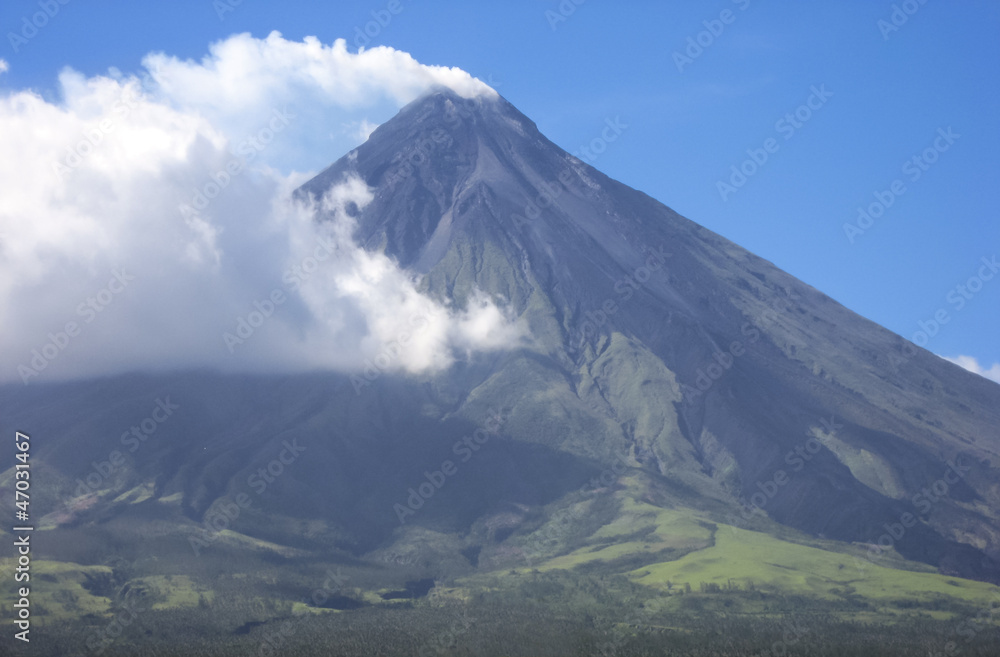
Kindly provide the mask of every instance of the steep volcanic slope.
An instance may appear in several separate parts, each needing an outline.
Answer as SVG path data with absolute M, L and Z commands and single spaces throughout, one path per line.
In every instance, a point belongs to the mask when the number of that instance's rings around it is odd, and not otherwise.
M 302 187 L 315 197 L 349 174 L 357 174 L 376 191 L 374 201 L 358 214 L 358 239 L 370 249 L 381 249 L 422 277 L 426 291 L 462 303 L 474 287 L 507 300 L 530 324 L 535 340 L 530 348 L 464 374 L 465 384 L 482 383 L 469 395 L 508 403 L 514 410 L 508 428 L 516 439 L 539 441 L 555 449 L 606 459 L 612 450 L 628 450 L 633 464 L 687 483 L 706 494 L 715 489 L 756 504 L 777 520 L 812 533 L 846 541 L 875 542 L 908 511 L 923 519 L 893 543 L 902 554 L 954 572 L 995 579 L 1000 546 L 998 470 L 1000 387 L 953 365 L 866 320 L 752 254 L 685 219 L 649 197 L 612 180 L 553 145 L 504 98 L 464 99 L 442 90 L 413 103 L 373 133 L 368 141 Z M 552 415 L 554 403 L 563 419 L 537 433 L 539 415 Z
M 318 196 L 350 174 L 359 176 L 373 189 L 374 201 L 356 212 L 358 242 L 388 254 L 417 275 L 425 292 L 463 307 L 476 289 L 506 301 L 531 329 L 526 346 L 468 357 L 445 372 L 418 377 L 379 376 L 358 391 L 349 374 L 231 377 L 202 372 L 120 377 L 59 385 L 5 386 L 0 392 L 0 417 L 11 429 L 28 427 L 46 437 L 36 454 L 41 508 L 61 508 L 47 520 L 72 532 L 98 527 L 112 537 L 132 520 L 150 521 L 187 556 L 186 532 L 243 493 L 253 502 L 230 524 L 241 535 L 317 553 L 364 555 L 386 546 L 433 542 L 486 568 L 546 520 L 546 509 L 572 503 L 602 469 L 617 468 L 646 504 L 696 510 L 721 522 L 766 528 L 759 519 L 742 519 L 741 508 L 750 503 L 781 523 L 830 539 L 874 544 L 884 536 L 903 555 L 967 577 L 1000 581 L 1000 438 L 1000 389 L 856 315 L 775 267 L 570 156 L 543 137 L 531 122 L 500 97 L 468 99 L 440 90 L 410 104 L 357 148 L 300 189 L 302 195 Z M 118 437 L 166 397 L 181 408 L 90 492 L 77 493 L 80 483 L 123 445 Z M 459 462 L 458 473 L 401 522 L 398 506 L 448 458 Z M 453 446 L 500 412 L 503 418 L 495 437 L 465 463 Z M 306 450 L 262 491 L 252 477 L 297 439 Z M 83 563 L 87 561 L 67 539 L 58 558 Z M 609 502 L 602 523 L 618 513 Z

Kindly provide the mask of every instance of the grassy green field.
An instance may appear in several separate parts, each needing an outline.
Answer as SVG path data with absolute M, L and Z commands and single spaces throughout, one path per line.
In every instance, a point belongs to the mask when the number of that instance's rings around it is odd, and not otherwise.
M 867 561 L 861 547 L 798 536 L 788 541 L 769 534 L 715 522 L 691 509 L 663 509 L 634 499 L 627 490 L 620 492 L 618 513 L 584 540 L 584 545 L 522 568 L 518 572 L 583 569 L 589 572 L 624 574 L 636 583 L 667 593 L 728 589 L 754 590 L 787 596 L 799 596 L 819 601 L 865 600 L 884 612 L 887 621 L 905 610 L 923 607 L 934 617 L 949 618 L 960 612 L 942 612 L 937 608 L 948 601 L 958 605 L 985 606 L 1000 598 L 1000 588 L 986 583 L 938 574 L 923 564 L 908 562 L 896 556 L 892 563 L 901 567 L 888 567 Z M 637 561 L 645 561 L 640 567 L 621 568 Z
M 656 587 L 689 583 L 694 588 L 705 582 L 722 586 L 732 581 L 745 588 L 751 584 L 760 588 L 823 599 L 835 599 L 853 595 L 876 601 L 906 600 L 910 603 L 932 604 L 943 596 L 976 605 L 986 605 L 1000 590 L 991 584 L 936 574 L 887 568 L 869 563 L 855 556 L 782 541 L 765 534 L 733 527 L 721 528 L 715 532 L 715 545 L 688 554 L 675 561 L 655 564 L 628 573 L 639 583 Z
M 657 492 L 641 474 L 620 476 L 613 486 L 587 486 L 543 508 L 485 550 L 478 566 L 466 558 L 472 536 L 412 525 L 363 558 L 291 547 L 227 529 L 194 557 L 185 532 L 160 522 L 120 522 L 113 531 L 162 532 L 156 542 L 108 543 L 104 531 L 111 524 L 52 529 L 38 545 L 62 543 L 65 554 L 100 555 L 98 564 L 81 557 L 62 561 L 40 552 L 32 562 L 33 619 L 51 654 L 75 654 L 83 640 L 104 637 L 108 655 L 141 654 L 153 645 L 164 655 L 249 655 L 290 621 L 295 629 L 286 654 L 321 655 L 323 646 L 355 646 L 344 654 L 373 655 L 386 631 L 398 632 L 384 644 L 411 651 L 406 636 L 420 636 L 421 645 L 441 646 L 499 655 L 519 655 L 517 644 L 548 646 L 546 654 L 598 654 L 611 636 L 618 655 L 762 654 L 793 626 L 809 628 L 810 637 L 795 644 L 802 654 L 831 655 L 934 654 L 964 631 L 963 654 L 987 656 L 998 632 L 1000 589 L 990 584 L 941 575 L 928 566 L 890 555 L 876 565 L 865 560 L 863 547 L 810 537 L 760 516 L 741 528 L 720 520 L 726 514 L 677 502 L 653 504 Z M 438 584 L 427 598 L 405 599 L 386 595 L 425 577 Z M 345 583 L 325 592 L 331 603 L 314 605 L 308 597 L 343 571 Z M 130 506 L 147 491 L 142 486 L 125 492 L 121 502 Z M 113 625 L 130 608 L 138 610 L 126 628 Z M 167 514 L 175 513 L 173 506 L 140 499 Z M 735 644 L 742 652 L 704 652 Z M 496 557 L 506 549 L 515 557 L 510 563 Z M 890 642 L 896 652 L 870 652 Z M 8 611 L 12 591 L 0 593 Z M 0 624 L 8 627 L 13 618 L 7 612 Z M 14 563 L 7 559 L 0 566 L 10 572 Z M 518 516 L 511 510 L 493 519 Z M 108 638 L 107 627 L 123 635 Z M 842 652 L 822 652 L 833 644 Z M 480 619 L 475 633 L 469 618 Z M 248 513 L 245 528 L 254 528 Z

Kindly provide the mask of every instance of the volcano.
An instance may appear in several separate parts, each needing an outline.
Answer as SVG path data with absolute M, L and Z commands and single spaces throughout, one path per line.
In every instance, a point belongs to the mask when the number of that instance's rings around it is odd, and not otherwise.
M 868 321 L 754 255 L 677 214 L 651 198 L 609 178 L 548 141 L 528 119 L 502 98 L 465 99 L 441 90 L 409 106 L 373 133 L 367 142 L 310 181 L 300 192 L 317 197 L 346 176 L 357 175 L 376 191 L 374 201 L 358 214 L 358 239 L 421 276 L 428 294 L 462 303 L 474 288 L 507 300 L 530 327 L 534 346 L 468 370 L 472 392 L 511 409 L 510 436 L 528 436 L 539 415 L 562 418 L 529 442 L 605 462 L 611 454 L 627 453 L 630 466 L 722 499 L 729 497 L 784 524 L 836 540 L 874 543 L 908 511 L 922 519 L 893 544 L 901 554 L 951 572 L 995 580 L 998 543 L 995 488 L 1000 389 Z M 786 472 L 788 483 L 773 484 L 776 473 Z
M 475 578 L 529 570 L 622 574 L 632 582 L 673 594 L 683 581 L 708 594 L 728 581 L 806 595 L 875 596 L 870 590 L 983 592 L 1000 581 L 1000 388 L 856 314 L 771 264 L 563 151 L 505 99 L 490 92 L 470 98 L 439 88 L 418 99 L 295 193 L 301 201 L 317 201 L 344 180 L 359 177 L 373 193 L 371 203 L 347 208 L 357 225 L 354 239 L 368 251 L 384 253 L 415 277 L 423 294 L 460 309 L 486 294 L 525 326 L 525 340 L 494 351 L 468 354 L 444 371 L 410 376 L 345 373 L 240 376 L 201 371 L 2 388 L 0 412 L 6 426 L 49 437 L 37 450 L 38 505 L 57 509 L 45 519 L 44 558 L 76 567 L 90 598 L 114 600 L 123 586 L 152 588 L 168 562 L 204 593 L 236 586 L 218 573 L 283 564 L 309 581 L 309 564 L 334 562 L 360 569 L 344 608 L 357 615 L 386 598 L 373 568 L 402 573 L 383 590 L 405 589 L 409 605 L 434 588 L 490 588 Z M 122 449 L 121 428 L 148 416 L 161 403 L 178 409 L 120 465 L 105 456 Z M 291 601 L 310 588 L 308 581 L 267 593 Z M 67 602 L 63 614 L 83 614 Z M 843 576 L 824 574 L 833 563 Z

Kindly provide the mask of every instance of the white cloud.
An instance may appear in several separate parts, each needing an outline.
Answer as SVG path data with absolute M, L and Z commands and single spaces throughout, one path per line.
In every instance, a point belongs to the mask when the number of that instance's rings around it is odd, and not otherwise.
M 9 68 L 9 64 L 6 60 L 0 59 L 0 73 L 6 72 Z
M 366 119 L 362 119 L 356 133 L 361 140 L 367 140 L 373 131 L 379 127 L 379 124 L 371 122 Z
M 324 165 L 341 154 L 307 136 L 329 133 L 329 125 L 360 124 L 386 98 L 394 109 L 434 85 L 447 82 L 466 93 L 487 93 L 479 82 L 459 70 L 422 66 L 406 54 L 383 47 L 351 55 L 340 40 L 330 47 L 313 40 L 289 43 L 275 33 L 261 41 L 240 34 L 212 47 L 212 54 L 198 65 L 155 54 L 146 59 L 149 76 L 125 76 L 116 71 L 89 78 L 68 69 L 59 76 L 63 100 L 53 103 L 28 90 L 0 95 L 0 152 L 20 154 L 0 160 L 0 326 L 0 380 L 53 380 L 134 370 L 208 366 L 224 370 L 289 371 L 317 368 L 355 370 L 379 356 L 379 369 L 416 372 L 445 367 L 464 352 L 516 344 L 521 331 L 492 300 L 475 296 L 466 309 L 449 308 L 419 293 L 414 278 L 383 255 L 368 253 L 352 242 L 353 220 L 340 210 L 348 201 L 363 205 L 372 195 L 360 180 L 345 181 L 324 200 L 335 221 L 317 224 L 312 209 L 291 202 L 291 192 L 311 176 L 281 165 L 310 158 Z M 269 311 L 273 293 L 283 300 Z
M 955 357 L 950 357 L 942 356 L 947 360 L 960 366 L 969 371 L 996 382 L 1000 384 L 1000 362 L 994 364 L 988 368 L 981 366 L 976 358 L 971 356 L 960 355 Z
M 330 143 L 331 149 L 317 149 L 316 135 L 329 133 L 328 127 L 342 123 L 331 119 L 339 118 L 359 125 L 370 118 L 367 112 L 379 112 L 377 124 L 433 86 L 447 86 L 466 97 L 496 94 L 489 86 L 458 68 L 422 65 L 406 52 L 383 46 L 351 53 L 342 38 L 327 46 L 312 36 L 300 42 L 286 40 L 276 31 L 261 40 L 244 33 L 210 45 L 209 54 L 197 63 L 155 52 L 142 60 L 149 73 L 144 85 L 174 107 L 204 116 L 235 141 L 257 130 L 261 121 L 275 108 L 290 107 L 300 118 L 278 146 L 268 154 L 269 162 L 285 169 L 320 168 L 361 141 L 353 134 L 346 141 Z

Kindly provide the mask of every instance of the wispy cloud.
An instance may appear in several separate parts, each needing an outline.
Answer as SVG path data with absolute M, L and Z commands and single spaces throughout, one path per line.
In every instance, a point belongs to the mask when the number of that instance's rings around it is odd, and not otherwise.
M 356 135 L 349 135 L 354 142 L 335 142 L 322 149 L 316 137 L 328 133 L 331 126 L 372 120 L 371 112 L 383 113 L 377 123 L 433 86 L 448 86 L 464 97 L 495 94 L 489 86 L 460 69 L 419 64 L 409 53 L 383 46 L 351 52 L 342 38 L 328 45 L 311 36 L 301 41 L 286 40 L 276 31 L 261 40 L 243 33 L 211 45 L 208 54 L 199 61 L 184 60 L 161 53 L 150 54 L 142 61 L 148 72 L 146 84 L 155 97 L 182 111 L 199 113 L 234 141 L 257 129 L 259 120 L 273 108 L 294 104 L 301 120 L 286 133 L 284 140 L 269 151 L 269 161 L 283 170 L 322 166 L 360 142 Z
M 379 125 L 366 119 L 362 119 L 356 128 L 356 136 L 363 141 L 367 140 L 373 131 L 380 126 Z
M 292 201 L 292 191 L 311 176 L 281 165 L 297 161 L 299 150 L 325 164 L 341 153 L 308 136 L 328 134 L 330 125 L 365 125 L 356 119 L 386 99 L 397 107 L 437 84 L 446 84 L 465 94 L 490 93 L 487 87 L 461 70 L 422 66 L 406 53 L 383 47 L 350 54 L 341 40 L 328 47 L 313 39 L 293 43 L 274 33 L 262 40 L 241 34 L 214 45 L 200 64 L 157 54 L 145 58 L 146 75 L 109 74 L 90 78 L 69 69 L 60 75 L 61 101 L 53 102 L 25 89 L 0 95 L 0 152 L 20 154 L 15 158 L 0 158 L 0 236 L 1 380 L 52 380 L 133 370 L 204 366 L 230 370 L 358 369 L 389 342 L 399 347 L 387 369 L 415 372 L 445 367 L 466 352 L 516 344 L 520 331 L 494 300 L 476 297 L 466 309 L 447 306 L 418 292 L 416 279 L 385 256 L 364 251 L 353 243 L 353 220 L 343 208 L 364 206 L 373 193 L 359 180 L 344 180 L 325 201 L 335 221 L 317 224 L 312 209 Z M 283 300 L 272 312 L 262 312 L 276 290 Z M 421 317 L 419 334 L 412 331 L 412 317 Z M 239 336 L 239 344 L 223 341 L 226 334 Z
M 994 363 L 988 368 L 982 366 L 975 357 L 963 355 L 953 357 L 942 356 L 943 358 L 960 366 L 969 371 L 996 382 L 1000 384 L 1000 362 Z

